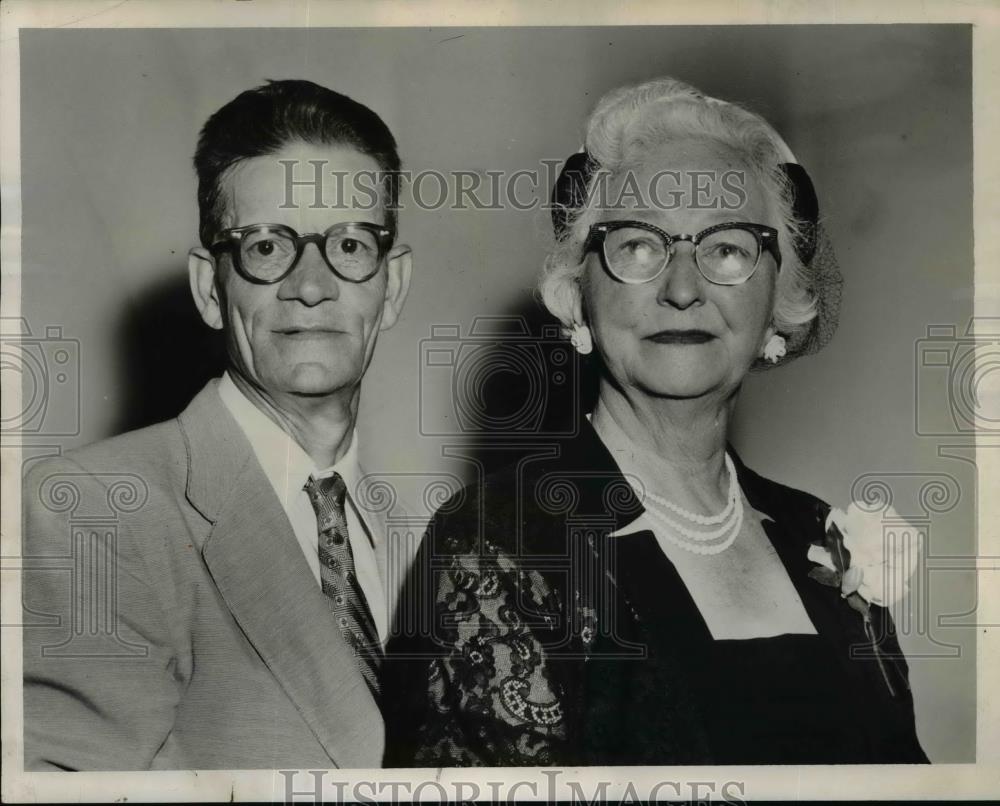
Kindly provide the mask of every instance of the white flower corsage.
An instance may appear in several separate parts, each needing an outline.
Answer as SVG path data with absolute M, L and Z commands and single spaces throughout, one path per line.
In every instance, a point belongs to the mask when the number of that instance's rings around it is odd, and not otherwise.
M 810 544 L 807 558 L 818 565 L 809 572 L 810 577 L 823 584 L 840 589 L 841 595 L 851 607 L 862 615 L 866 634 L 873 648 L 875 657 L 891 694 L 895 697 L 895 691 L 887 673 L 871 623 L 871 605 L 893 606 L 905 597 L 909 589 L 909 582 L 919 560 L 920 545 L 916 529 L 897 528 L 894 532 L 908 536 L 887 546 L 883 525 L 884 520 L 906 525 L 892 507 L 872 513 L 852 503 L 846 511 L 832 509 L 826 519 L 823 544 Z

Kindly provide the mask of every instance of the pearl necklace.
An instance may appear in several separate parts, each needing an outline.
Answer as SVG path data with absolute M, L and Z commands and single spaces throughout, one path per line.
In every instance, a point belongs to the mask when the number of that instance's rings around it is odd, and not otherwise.
M 734 466 L 727 453 L 724 461 L 730 478 L 726 507 L 718 514 L 711 516 L 703 516 L 689 511 L 646 489 L 644 482 L 641 488 L 634 484 L 633 489 L 644 505 L 646 513 L 666 528 L 661 532 L 668 540 L 683 549 L 699 555 L 713 555 L 721 553 L 731 546 L 740 532 L 744 516 L 744 509 Z M 703 526 L 719 524 L 717 528 L 708 531 L 691 529 L 670 515 L 666 510 L 675 513 L 691 523 Z

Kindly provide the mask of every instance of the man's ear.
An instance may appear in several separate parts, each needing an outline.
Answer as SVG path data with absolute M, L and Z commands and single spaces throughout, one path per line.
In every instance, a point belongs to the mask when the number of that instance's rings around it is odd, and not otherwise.
M 189 282 L 194 301 L 204 322 L 214 329 L 219 330 L 223 328 L 222 308 L 216 284 L 216 264 L 209 251 L 201 247 L 194 247 L 189 251 L 188 259 Z
M 398 319 L 409 290 L 412 266 L 412 252 L 409 246 L 404 244 L 400 244 L 393 247 L 387 258 L 387 280 L 384 297 L 383 312 L 379 330 L 386 330 L 392 327 Z

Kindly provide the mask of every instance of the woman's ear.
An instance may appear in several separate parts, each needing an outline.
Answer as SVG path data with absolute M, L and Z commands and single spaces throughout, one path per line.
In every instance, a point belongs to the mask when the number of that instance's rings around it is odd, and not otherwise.
M 572 282 L 567 284 L 566 291 L 569 298 L 565 300 L 571 321 L 564 325 L 564 332 L 568 336 L 573 347 L 582 355 L 590 354 L 593 350 L 593 338 L 586 317 L 583 290 L 577 277 Z
M 222 306 L 217 286 L 217 265 L 211 254 L 202 247 L 194 247 L 189 251 L 188 259 L 189 282 L 194 301 L 204 322 L 210 327 L 220 331 L 223 327 L 223 319 Z
M 758 352 L 758 357 L 776 364 L 787 354 L 787 343 L 785 338 L 778 333 L 776 328 L 772 322 L 765 331 L 764 337 Z
M 766 347 L 770 344 L 777 334 L 777 330 L 772 319 L 768 326 L 766 327 L 758 346 L 758 355 L 762 356 Z

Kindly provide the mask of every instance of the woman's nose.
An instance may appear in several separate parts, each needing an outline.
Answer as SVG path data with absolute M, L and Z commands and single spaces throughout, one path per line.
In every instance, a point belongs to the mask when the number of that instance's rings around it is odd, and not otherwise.
M 703 278 L 697 266 L 693 245 L 689 243 L 674 243 L 671 248 L 671 255 L 660 281 L 658 300 L 662 305 L 668 305 L 683 310 L 703 300 Z

